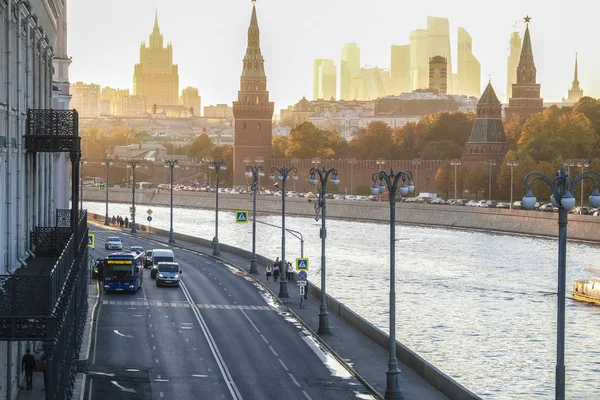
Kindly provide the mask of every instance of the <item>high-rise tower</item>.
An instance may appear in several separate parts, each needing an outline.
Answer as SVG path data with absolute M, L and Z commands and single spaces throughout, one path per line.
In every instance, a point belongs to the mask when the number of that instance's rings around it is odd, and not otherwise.
M 534 61 L 529 30 L 529 23 L 531 18 L 528 16 L 524 18 L 527 25 L 523 41 L 523 45 L 517 70 L 517 83 L 512 85 L 512 96 L 509 100 L 509 105 L 505 112 L 507 117 L 513 114 L 518 114 L 523 120 L 527 119 L 530 115 L 543 111 L 543 100 L 540 96 L 540 84 L 536 84 L 536 69 Z
M 340 78 L 340 99 L 345 100 L 352 100 L 356 99 L 356 93 L 354 79 L 358 78 L 360 70 L 360 49 L 356 43 L 345 43 L 341 53 Z
M 427 57 L 441 56 L 447 59 L 447 73 L 448 77 L 452 77 L 452 64 L 449 27 L 449 20 L 446 18 L 427 16 Z M 447 91 L 450 93 L 455 93 L 455 89 L 450 84 Z
M 510 53 L 507 62 L 507 78 L 506 99 L 510 99 L 512 96 L 512 85 L 516 83 L 516 73 L 519 61 L 520 51 L 521 53 L 522 41 L 518 31 L 512 33 L 510 41 Z
M 336 98 L 337 84 L 337 75 L 336 67 L 333 60 L 323 59 L 314 59 L 313 76 L 313 100 L 322 99 L 328 100 Z
M 265 168 L 269 167 L 272 155 L 271 151 L 272 145 L 272 120 L 274 109 L 274 103 L 269 101 L 269 93 L 267 89 L 267 80 L 264 68 L 264 61 L 260 47 L 260 34 L 255 5 L 254 3 L 248 33 L 248 41 L 247 50 L 243 62 L 243 69 L 240 81 L 240 89 L 238 93 L 238 100 L 233 102 L 233 111 L 235 123 L 235 128 L 233 151 L 233 181 L 234 187 L 240 187 L 245 185 L 245 158 L 255 162 L 257 157 L 262 157 L 265 162 Z
M 410 45 L 391 45 L 391 52 L 390 91 L 392 95 L 398 95 L 404 92 L 411 92 L 410 79 L 410 56 L 411 50 Z
M 578 66 L 577 53 L 576 56 L 574 73 L 574 77 L 571 88 L 568 92 L 568 96 L 567 101 L 570 102 L 578 102 L 583 96 L 583 91 L 580 87 L 578 79 Z
M 481 76 L 481 66 L 479 62 L 472 52 L 472 38 L 464 28 L 460 27 L 458 30 L 458 66 L 457 77 L 458 84 L 455 90 L 456 94 L 478 97 L 480 96 Z
M 423 29 L 417 29 L 410 32 L 410 74 L 411 90 L 424 89 L 428 87 L 428 72 L 429 68 L 428 66 L 429 60 L 427 44 L 427 30 Z
M 179 86 L 178 65 L 173 65 L 173 49 L 170 43 L 163 47 L 163 36 L 160 31 L 158 23 L 158 18 L 156 12 L 153 30 L 149 38 L 149 47 L 144 42 L 140 46 L 140 55 L 139 64 L 134 65 L 134 73 L 133 94 L 144 97 L 147 107 L 151 107 L 155 104 L 162 105 L 179 105 Z
M 448 86 L 447 88 L 448 78 L 448 62 L 446 58 L 438 55 L 431 58 L 429 62 L 429 88 L 435 91 L 438 95 L 442 96 L 447 94 Z

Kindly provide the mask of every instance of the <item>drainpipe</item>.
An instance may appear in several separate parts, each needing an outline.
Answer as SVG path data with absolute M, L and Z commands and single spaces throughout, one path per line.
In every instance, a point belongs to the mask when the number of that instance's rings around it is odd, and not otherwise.
M 5 207 L 6 211 L 5 219 L 6 239 L 5 249 L 6 259 L 5 269 L 8 274 L 12 274 L 12 228 L 12 188 L 12 152 L 13 148 L 12 143 L 11 114 L 13 106 L 12 101 L 12 54 L 12 39 L 11 34 L 12 16 L 13 12 L 12 7 L 12 0 L 9 0 L 7 5 L 6 24 L 6 109 L 6 140 L 7 146 L 5 171 L 6 193 Z M 11 360 L 8 358 L 9 366 Z
M 32 225 L 31 221 L 35 221 L 35 207 L 32 199 L 34 190 L 32 170 L 33 157 L 30 155 L 25 157 L 25 180 L 24 184 L 25 200 L 25 247 L 27 252 L 32 256 L 34 255 L 30 250 L 30 232 Z M 32 74 L 31 61 L 31 54 L 32 50 L 31 41 L 31 19 L 35 22 L 34 15 L 30 13 L 26 19 L 26 58 L 25 99 L 25 108 L 26 110 L 30 108 L 30 93 L 31 91 L 30 82 Z M 30 221 L 30 215 L 32 216 Z

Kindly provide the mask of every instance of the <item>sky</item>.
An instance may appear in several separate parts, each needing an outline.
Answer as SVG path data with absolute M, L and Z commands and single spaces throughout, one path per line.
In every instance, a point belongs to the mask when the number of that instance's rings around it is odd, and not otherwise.
M 597 35 L 590 35 L 597 23 L 598 0 L 514 0 L 492 1 L 470 0 L 437 0 L 417 1 L 395 0 L 257 0 L 256 4 L 261 36 L 261 44 L 271 101 L 275 101 L 275 112 L 294 104 L 304 96 L 310 99 L 312 95 L 312 63 L 315 58 L 333 59 L 339 71 L 341 49 L 346 42 L 357 42 L 361 50 L 361 64 L 390 68 L 390 45 L 408 44 L 410 30 L 426 27 L 428 15 L 449 18 L 450 25 L 453 71 L 456 72 L 457 31 L 459 27 L 465 28 L 473 38 L 473 52 L 481 64 L 482 90 L 490 79 L 499 97 L 505 94 L 510 35 L 515 26 L 523 37 L 525 15 L 531 15 L 530 31 L 538 78 L 545 101 L 560 101 L 572 84 L 575 53 L 579 53 L 579 80 L 585 95 L 600 97 L 600 76 L 593 68 L 600 66 L 600 52 L 596 44 Z M 174 62 L 179 65 L 180 90 L 188 86 L 197 87 L 202 97 L 202 106 L 220 103 L 230 103 L 237 98 L 252 7 L 251 0 L 68 0 L 68 51 L 73 60 L 70 69 L 70 80 L 133 90 L 133 65 L 139 61 L 139 46 L 144 41 L 148 43 L 157 9 L 161 32 L 166 42 L 172 42 Z

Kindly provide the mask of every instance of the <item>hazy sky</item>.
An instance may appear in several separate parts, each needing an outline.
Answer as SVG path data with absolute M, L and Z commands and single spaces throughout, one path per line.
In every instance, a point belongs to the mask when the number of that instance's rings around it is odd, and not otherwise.
M 390 68 L 390 45 L 408 43 L 409 30 L 426 27 L 427 15 L 449 18 L 450 22 L 453 69 L 456 73 L 457 27 L 463 27 L 473 36 L 473 52 L 481 63 L 482 89 L 490 76 L 498 97 L 505 93 L 507 69 L 508 43 L 515 21 L 522 35 L 525 28 L 521 18 L 527 14 L 533 17 L 530 28 L 537 71 L 537 80 L 542 86 L 542 95 L 546 101 L 558 101 L 566 95 L 572 81 L 575 51 L 579 53 L 579 79 L 585 94 L 600 98 L 600 78 L 594 67 L 600 67 L 600 52 L 596 43 L 597 35 L 591 35 L 597 25 L 597 0 L 513 0 L 493 1 L 471 0 L 437 0 L 417 1 L 395 0 L 256 0 L 261 37 L 261 44 L 271 97 L 277 111 L 297 102 L 304 94 L 309 100 L 312 95 L 312 63 L 315 58 L 334 58 L 339 73 L 340 50 L 345 42 L 357 42 L 361 50 L 361 64 Z M 251 0 L 70 0 L 68 13 L 69 53 L 74 60 L 70 68 L 70 80 L 121 88 L 132 88 L 133 67 L 139 60 L 139 46 L 151 34 L 156 8 L 165 42 L 172 42 L 174 49 L 174 62 L 179 65 L 180 89 L 189 86 L 198 87 L 202 98 L 202 106 L 219 103 L 231 103 L 237 96 L 252 6 Z

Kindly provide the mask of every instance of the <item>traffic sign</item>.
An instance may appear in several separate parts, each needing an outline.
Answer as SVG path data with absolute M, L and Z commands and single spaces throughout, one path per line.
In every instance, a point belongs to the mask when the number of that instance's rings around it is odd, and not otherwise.
M 135 214 L 135 207 L 131 206 L 130 205 L 129 210 L 130 214 Z
M 106 191 L 106 184 L 99 184 L 98 189 L 99 187 L 99 191 Z
M 298 277 L 299 281 L 306 281 L 307 277 L 307 272 L 305 271 L 302 271 L 298 272 Z
M 299 271 L 308 271 L 309 269 L 309 259 L 307 258 L 296 258 L 296 270 Z
M 241 224 L 247 224 L 248 222 L 248 211 L 246 210 L 236 210 L 236 223 Z
M 152 209 L 148 209 L 147 212 L 147 213 L 149 216 L 152 215 L 153 212 Z
M 150 222 L 152 221 L 152 217 L 149 215 L 148 214 L 147 221 Z
M 305 286 L 300 286 L 299 288 L 300 290 L 300 292 L 301 300 L 302 298 L 305 294 Z
M 297 284 L 299 286 L 305 286 L 307 285 L 307 281 L 303 280 L 304 281 L 298 281 Z
M 88 234 L 88 247 L 94 248 L 95 246 L 95 234 Z

